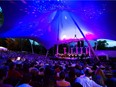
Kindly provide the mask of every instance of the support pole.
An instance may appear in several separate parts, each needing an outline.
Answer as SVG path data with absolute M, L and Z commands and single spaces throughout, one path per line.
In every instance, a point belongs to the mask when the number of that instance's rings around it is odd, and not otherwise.
M 97 40 L 95 43 L 95 52 L 97 49 Z
M 64 54 L 66 54 L 66 47 L 62 48 L 64 49 Z
M 57 56 L 59 52 L 59 45 L 57 43 L 56 47 L 57 45 L 56 51 Z
M 77 27 L 84 38 L 90 48 L 91 51 L 97 60 L 99 61 L 99 60 L 94 51 L 94 50 L 87 39 L 79 26 L 75 20 L 72 16 L 70 13 L 70 15 L 73 21 Z
M 89 52 L 88 51 L 88 47 L 84 48 L 86 49 L 86 56 Z
M 60 23 L 59 25 L 60 21 L 59 19 L 58 22 L 58 31 L 57 38 L 57 42 L 56 46 L 57 44 L 56 54 L 58 57 L 59 51 L 59 37 L 60 27 Z M 60 19 L 60 14 L 59 10 L 57 14 L 58 16 Z
M 47 49 L 46 56 L 45 58 L 47 58 L 49 53 L 49 49 L 48 51 Z
M 76 54 L 78 54 L 78 47 L 76 45 Z
M 70 54 L 70 44 L 68 44 L 68 54 Z
M 73 48 L 71 48 L 71 54 L 73 54 Z
M 91 51 L 89 46 L 88 48 L 89 56 L 91 56 Z
M 30 42 L 31 44 L 31 49 L 33 55 L 34 53 L 33 44 Z
M 80 53 L 83 54 L 83 47 L 80 47 L 81 51 Z

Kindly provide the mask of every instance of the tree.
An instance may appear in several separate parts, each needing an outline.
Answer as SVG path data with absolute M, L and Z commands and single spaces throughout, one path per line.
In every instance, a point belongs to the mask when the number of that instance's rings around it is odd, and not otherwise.
M 26 51 L 31 52 L 31 44 L 29 39 L 22 39 L 22 50 Z
M 20 39 L 16 38 L 15 39 L 9 38 L 8 38 L 4 41 L 6 41 L 7 47 L 9 50 L 19 51 L 21 48 Z
M 100 39 L 98 42 L 97 40 L 97 46 L 98 50 L 105 50 L 106 49 L 108 44 L 106 40 L 101 41 Z
M 0 12 L 0 27 L 1 27 L 4 21 L 3 13 Z
M 7 47 L 6 41 L 5 40 L 7 39 L 1 38 L 0 41 L 0 46 Z

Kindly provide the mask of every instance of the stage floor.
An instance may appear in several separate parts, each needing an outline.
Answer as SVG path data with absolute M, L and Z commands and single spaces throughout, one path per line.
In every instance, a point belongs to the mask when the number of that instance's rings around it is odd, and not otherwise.
M 50 57 L 50 59 L 55 60 L 73 60 L 71 61 L 76 60 L 85 60 L 90 58 L 88 57 L 83 57 L 85 58 L 77 57 Z

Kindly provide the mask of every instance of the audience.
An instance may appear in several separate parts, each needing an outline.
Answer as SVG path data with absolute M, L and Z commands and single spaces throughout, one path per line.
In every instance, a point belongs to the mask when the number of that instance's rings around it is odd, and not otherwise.
M 97 69 L 96 70 L 94 74 L 93 78 L 96 83 L 101 85 L 104 86 L 105 86 L 105 81 L 103 77 L 104 76 L 105 76 L 103 71 L 99 68 Z
M 12 85 L 8 84 L 4 84 L 4 80 L 6 79 L 7 75 L 7 69 L 4 67 L 0 67 L 0 87 L 14 87 Z
M 27 75 L 24 75 L 21 81 L 21 84 L 17 87 L 32 87 L 32 86 L 28 84 L 31 82 L 31 75 L 29 74 L 25 74 Z
M 21 78 L 22 76 L 16 69 L 16 64 L 12 63 L 11 63 L 9 67 L 8 74 L 8 78 Z
M 43 55 L 34 54 L 28 53 L 14 52 L 8 51 L 10 52 L 1 52 L 0 55 L 0 64 L 2 68 L 0 68 L 0 87 L 107 87 L 115 87 L 116 83 L 116 78 L 114 74 L 115 69 L 113 67 L 112 69 L 111 63 L 107 62 L 101 62 L 101 61 L 96 63 L 91 61 L 91 59 L 85 60 L 71 60 L 73 61 L 65 60 L 52 60 L 48 57 L 46 57 Z M 18 56 L 18 60 L 17 58 Z M 2 67 L 3 66 L 5 67 Z
M 77 77 L 75 81 L 76 82 L 80 83 L 83 87 L 103 87 L 99 85 L 92 80 L 92 73 L 93 73 L 91 69 L 86 69 L 85 72 L 85 76 L 81 77 Z
M 61 79 L 59 80 L 57 80 L 56 83 L 57 87 L 70 87 L 70 85 L 71 87 L 70 82 L 66 81 L 65 78 L 65 73 L 64 72 L 60 72 L 59 78 Z

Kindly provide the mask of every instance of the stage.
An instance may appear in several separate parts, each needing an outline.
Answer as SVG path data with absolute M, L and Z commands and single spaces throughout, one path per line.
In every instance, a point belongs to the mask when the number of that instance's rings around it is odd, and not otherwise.
M 49 58 L 52 60 L 61 60 L 72 61 L 83 60 L 90 59 L 90 57 L 59 57 L 53 56 Z

